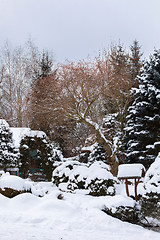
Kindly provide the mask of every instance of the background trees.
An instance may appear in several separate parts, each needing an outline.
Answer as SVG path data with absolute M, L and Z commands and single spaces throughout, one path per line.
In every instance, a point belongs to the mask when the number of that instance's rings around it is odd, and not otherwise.
M 36 46 L 31 42 L 33 41 L 28 41 L 24 47 L 20 46 L 14 49 L 10 45 L 8 41 L 4 46 L 1 52 L 0 57 L 0 89 L 1 93 L 0 102 L 0 112 L 1 116 L 0 117 L 6 119 L 8 123 L 12 126 L 20 127 L 29 125 L 28 107 L 28 100 L 30 99 L 31 87 L 36 79 L 42 78 L 47 76 L 51 72 L 52 64 L 52 60 L 47 51 L 40 53 Z
M 137 84 L 134 77 L 138 74 L 142 64 L 141 57 L 142 56 L 138 42 L 135 40 L 129 53 L 120 43 L 111 46 L 110 49 L 91 61 L 67 62 L 64 64 L 54 66 L 51 53 L 46 51 L 40 52 L 31 40 L 28 42 L 25 48 L 20 47 L 13 50 L 7 45 L 1 54 L 0 73 L 0 89 L 1 93 L 0 102 L 1 118 L 5 118 L 11 126 L 28 126 L 36 130 L 43 130 L 53 140 L 59 143 L 66 157 L 76 154 L 85 144 L 85 140 L 92 135 L 93 142 L 97 142 L 104 147 L 107 153 L 107 161 L 114 165 L 122 139 L 126 122 L 126 117 L 129 105 L 133 102 L 130 93 L 130 89 Z
M 40 75 L 32 81 L 29 110 L 30 116 L 30 126 L 34 129 L 44 130 L 48 135 L 52 135 L 52 138 L 60 144 L 63 149 L 66 156 L 72 155 L 75 150 L 85 144 L 85 140 L 90 134 L 94 134 L 96 141 L 104 147 L 107 153 L 108 157 L 107 161 L 114 165 L 120 142 L 120 136 L 124 129 L 128 106 L 131 102 L 130 88 L 134 86 L 135 83 L 133 79 L 133 68 L 134 56 L 137 60 L 136 50 L 141 51 L 138 47 L 134 50 L 134 55 L 126 51 L 121 44 L 112 46 L 109 52 L 95 59 L 92 62 L 82 61 L 76 63 L 72 62 L 61 65 L 58 65 L 56 70 L 51 71 L 51 63 L 48 59 L 48 56 L 43 53 L 40 68 L 46 70 Z M 103 124 L 111 113 L 115 115 L 111 117 L 116 123 L 114 129 L 110 130 L 109 124 Z M 139 58 L 136 63 L 138 65 L 140 58 Z
M 28 93 L 30 88 L 31 79 L 32 71 L 31 73 L 30 61 L 29 57 L 25 51 L 24 48 L 20 47 L 13 49 L 10 46 L 8 42 L 4 47 L 0 57 L 1 65 L 0 70 L 1 68 L 1 102 L 0 106 L 1 110 L 1 118 L 6 119 L 8 123 L 12 126 L 17 126 L 19 127 L 26 126 L 26 109 L 27 101 L 26 103 Z
M 102 60 L 101 62 L 99 59 L 99 64 L 101 71 L 100 78 L 105 75 L 105 81 L 104 85 L 105 85 L 103 93 L 104 95 L 105 104 L 106 112 L 109 113 L 117 113 L 120 123 L 121 127 L 121 131 L 123 131 L 125 121 L 125 117 L 127 113 L 127 109 L 131 99 L 129 94 L 130 90 L 133 85 L 133 83 L 131 77 L 131 66 L 129 53 L 125 50 L 121 44 L 117 45 L 112 45 L 107 55 Z M 106 68 L 106 65 L 110 66 Z M 109 67 L 109 71 L 108 73 L 108 69 Z

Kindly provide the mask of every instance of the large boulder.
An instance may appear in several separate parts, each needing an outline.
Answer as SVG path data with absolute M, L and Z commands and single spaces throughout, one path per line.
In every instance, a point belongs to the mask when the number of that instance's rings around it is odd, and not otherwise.
M 44 196 L 48 191 L 52 184 L 49 183 L 48 188 L 44 187 L 42 183 L 35 183 L 28 179 L 22 179 L 22 178 L 17 176 L 11 175 L 7 172 L 7 173 L 0 171 L 0 193 L 5 196 L 9 198 L 15 197 L 16 196 L 20 194 L 28 192 L 40 197 Z

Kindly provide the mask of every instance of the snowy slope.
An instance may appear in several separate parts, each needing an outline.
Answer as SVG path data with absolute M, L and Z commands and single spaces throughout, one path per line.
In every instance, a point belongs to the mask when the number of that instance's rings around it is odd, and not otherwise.
M 104 239 L 111 240 L 133 240 L 137 239 L 146 240 L 160 240 L 160 233 L 150 231 L 138 226 L 123 222 L 117 219 L 115 219 L 101 211 L 104 205 L 111 206 L 116 204 L 117 202 L 133 204 L 133 200 L 119 195 L 114 197 L 109 196 L 101 197 L 94 197 L 78 193 L 74 194 L 68 193 L 62 193 L 55 186 L 48 185 L 49 193 L 41 198 L 35 196 L 29 193 L 22 194 L 10 199 L 9 199 L 0 194 L 0 239 L 3 240 L 59 240 L 104 240 Z M 63 195 L 63 199 L 61 200 L 56 197 L 61 193 Z

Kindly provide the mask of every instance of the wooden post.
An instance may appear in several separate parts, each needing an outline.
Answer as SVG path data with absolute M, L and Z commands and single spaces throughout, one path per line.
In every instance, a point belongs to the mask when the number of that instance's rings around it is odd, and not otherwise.
M 137 201 L 137 187 L 140 180 L 140 178 L 138 178 L 137 182 L 135 177 L 135 201 Z
M 128 197 L 129 195 L 128 182 L 126 177 L 125 179 L 126 191 Z

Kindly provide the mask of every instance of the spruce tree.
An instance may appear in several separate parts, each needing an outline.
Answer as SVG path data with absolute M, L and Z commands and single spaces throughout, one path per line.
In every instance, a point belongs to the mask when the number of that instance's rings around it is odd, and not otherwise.
M 133 82 L 133 86 L 136 86 L 137 88 L 137 78 L 135 78 L 139 75 L 141 67 L 142 67 L 142 62 L 141 58 L 143 54 L 141 51 L 141 46 L 140 46 L 138 41 L 136 40 L 134 40 L 133 43 L 130 48 L 131 52 L 130 60 L 131 64 L 131 78 Z
M 40 63 L 39 64 L 40 70 L 39 68 L 39 73 L 38 78 L 43 78 L 48 76 L 52 73 L 53 61 L 51 57 L 49 56 L 48 52 L 44 52 L 44 50 L 42 56 Z
M 10 131 L 8 123 L 4 120 L 0 119 L 0 168 L 6 171 L 8 167 L 9 168 L 17 167 L 18 165 L 17 163 L 18 159 L 18 154 L 17 154 L 13 144 L 12 136 L 12 132 Z
M 144 64 L 144 68 L 142 73 L 138 78 L 139 83 L 138 88 L 133 89 L 133 94 L 134 100 L 132 104 L 129 108 L 129 113 L 127 119 L 126 135 L 125 140 L 125 145 L 127 156 L 127 161 L 132 163 L 137 162 L 142 163 L 148 168 L 151 163 L 155 160 L 155 158 L 160 150 L 160 49 L 159 51 L 155 51 L 152 57 L 150 57 L 150 60 Z
M 28 114 L 30 122 L 30 127 L 33 129 L 38 130 L 45 131 L 45 133 L 49 134 L 50 130 L 50 126 L 53 118 L 51 111 L 54 107 L 55 91 L 56 71 L 52 71 L 53 62 L 51 58 L 48 53 L 49 52 L 43 52 L 43 53 L 39 62 L 39 67 L 34 77 L 31 85 L 31 89 L 29 101 L 29 112 Z

